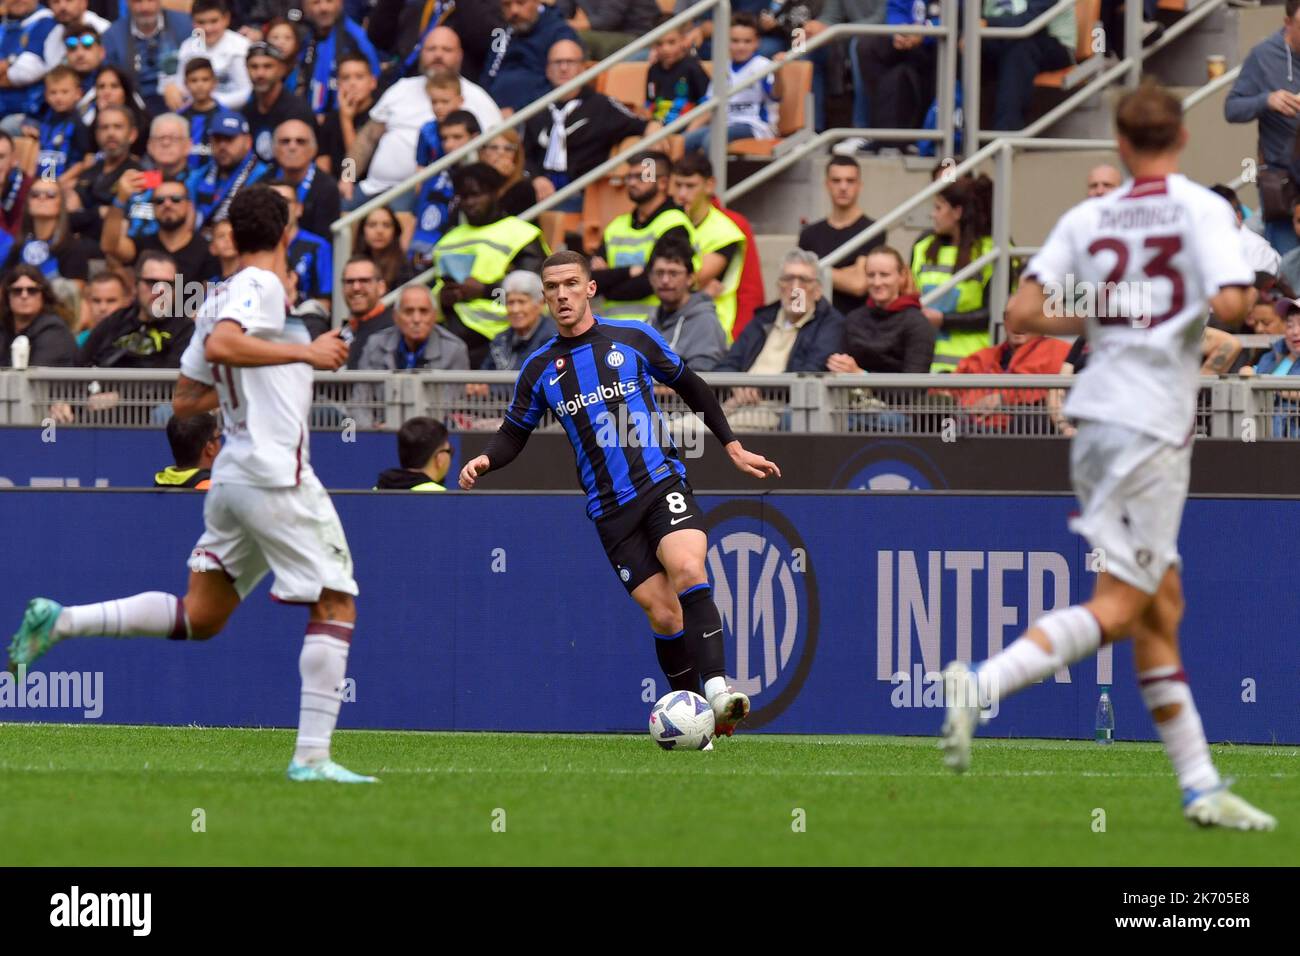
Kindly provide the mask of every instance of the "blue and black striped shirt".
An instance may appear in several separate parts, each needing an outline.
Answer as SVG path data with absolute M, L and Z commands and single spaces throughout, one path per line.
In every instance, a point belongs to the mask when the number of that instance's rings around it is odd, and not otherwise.
M 573 337 L 553 336 L 524 362 L 502 430 L 521 444 L 549 411 L 561 423 L 574 449 L 579 480 L 587 495 L 587 514 L 594 519 L 607 515 L 671 476 L 685 477 L 685 467 L 664 427 L 654 393 L 655 383 L 672 386 L 685 375 L 694 376 L 657 331 L 642 322 L 598 318 L 588 331 Z

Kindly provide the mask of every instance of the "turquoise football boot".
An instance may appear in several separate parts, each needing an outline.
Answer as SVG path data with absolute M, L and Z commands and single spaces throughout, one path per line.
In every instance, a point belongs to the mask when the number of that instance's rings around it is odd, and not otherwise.
M 312 764 L 303 764 L 293 760 L 290 764 L 287 773 L 289 779 L 296 782 L 325 781 L 350 784 L 379 782 L 377 777 L 356 774 L 330 759 Z
M 62 605 L 48 598 L 36 597 L 28 603 L 20 627 L 13 637 L 8 649 L 8 670 L 14 674 L 20 666 L 29 667 L 47 652 L 60 638 L 53 633 L 53 627 L 63 609 Z

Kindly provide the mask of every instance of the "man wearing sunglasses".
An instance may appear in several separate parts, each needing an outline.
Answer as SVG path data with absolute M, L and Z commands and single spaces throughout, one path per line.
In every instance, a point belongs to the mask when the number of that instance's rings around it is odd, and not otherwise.
M 137 264 L 136 301 L 106 318 L 93 330 L 80 351 L 78 364 L 85 367 L 118 368 L 179 368 L 181 357 L 194 331 L 194 321 L 183 311 L 184 299 L 175 295 L 177 271 L 175 260 L 165 252 L 151 251 L 140 255 Z
M 95 98 L 95 82 L 105 58 L 105 51 L 99 36 L 92 27 L 78 21 L 65 26 L 66 33 L 60 47 L 60 62 L 64 61 L 77 72 L 81 82 L 82 96 L 77 105 L 78 112 L 84 116 Z
M 41 111 L 44 90 L 42 81 L 47 68 L 43 56 L 46 39 L 55 22 L 52 13 L 35 0 L 7 0 L 4 19 L 0 23 L 0 117 L 0 128 L 15 136 L 20 135 L 24 122 L 32 122 Z
M 157 229 L 155 234 L 132 238 L 129 234 L 129 223 L 122 208 L 115 203 L 105 221 L 101 244 L 105 255 L 126 265 L 134 264 L 139 256 L 148 251 L 161 251 L 173 257 L 183 286 L 188 283 L 198 282 L 205 283 L 220 274 L 220 264 L 210 255 L 208 242 L 195 230 L 193 206 L 184 181 L 169 180 L 161 183 L 151 191 L 150 202 Z
M 56 22 L 46 39 L 43 52 L 47 68 L 52 68 L 64 62 L 71 47 L 65 44 L 65 39 L 80 44 L 87 30 L 93 30 L 94 36 L 89 38 L 92 44 L 110 28 L 111 22 L 88 9 L 88 0 L 47 0 L 47 4 Z M 83 29 L 70 29 L 74 24 Z

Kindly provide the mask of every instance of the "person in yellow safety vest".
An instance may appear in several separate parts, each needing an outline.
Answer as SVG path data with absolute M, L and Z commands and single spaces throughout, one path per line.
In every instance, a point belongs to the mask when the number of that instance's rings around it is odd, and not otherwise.
M 635 205 L 633 211 L 615 217 L 605 229 L 602 245 L 592 263 L 598 293 L 605 299 L 599 314 L 606 318 L 649 321 L 661 304 L 652 290 L 647 271 L 650 253 L 658 241 L 669 234 L 677 235 L 689 248 L 695 249 L 695 231 L 690 219 L 668 196 L 671 177 L 671 158 L 663 152 L 647 151 L 631 158 L 625 179 L 627 196 Z M 700 263 L 697 253 L 692 266 L 698 270 Z
M 500 173 L 481 161 L 456 169 L 452 174 L 454 193 L 451 215 L 461 212 L 464 220 L 444 234 L 432 250 L 432 262 L 438 277 L 433 289 L 441 311 L 445 327 L 463 339 L 468 347 L 471 368 L 480 368 L 488 353 L 490 340 L 508 327 L 501 283 L 514 270 L 538 272 L 549 251 L 537 226 L 501 212 L 497 197 L 504 180 Z
M 442 483 L 450 467 L 454 454 L 447 429 L 443 423 L 428 417 L 415 417 L 403 422 L 397 434 L 399 467 L 387 469 L 380 473 L 373 490 L 401 490 L 421 492 L 442 492 L 446 490 Z
M 700 261 L 696 277 L 697 288 L 713 298 L 728 344 L 732 342 L 737 310 L 737 295 L 748 242 L 740 228 L 712 204 L 715 182 L 711 163 L 703 152 L 693 152 L 674 162 L 672 170 L 671 197 L 687 214 L 695 228 L 696 246 Z
M 185 418 L 171 417 L 166 424 L 166 435 L 175 463 L 154 475 L 154 486 L 160 488 L 206 490 L 210 487 L 211 467 L 221 448 L 221 429 L 216 417 L 209 412 Z
M 920 296 L 943 285 L 957 272 L 990 250 L 988 200 L 991 184 L 986 175 L 975 179 L 964 177 L 954 182 L 935 197 L 932 212 L 933 232 L 917 241 L 912 250 L 912 270 Z M 988 286 L 994 272 L 991 262 L 922 310 L 939 332 L 930 372 L 953 372 L 962 358 L 990 345 L 988 299 Z

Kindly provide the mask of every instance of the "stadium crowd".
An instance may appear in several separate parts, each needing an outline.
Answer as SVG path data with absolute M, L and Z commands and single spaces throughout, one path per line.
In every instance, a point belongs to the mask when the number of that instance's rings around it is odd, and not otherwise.
M 711 19 L 668 33 L 651 46 L 644 94 L 635 105 L 584 87 L 356 223 L 352 258 L 340 270 L 345 315 L 331 316 L 335 277 L 331 224 L 578 75 L 590 58 L 612 52 L 672 14 L 673 4 L 652 0 L 326 0 L 5 0 L 0 41 L 0 365 L 175 368 L 192 331 L 192 299 L 182 290 L 230 277 L 238 262 L 225 216 L 233 198 L 251 183 L 269 183 L 291 202 L 290 289 L 294 311 L 316 335 L 341 322 L 353 331 L 349 369 L 514 369 L 550 333 L 536 272 L 558 241 L 591 255 L 603 315 L 651 322 L 695 370 L 756 373 L 1067 373 L 1083 368 L 1088 348 L 1035 337 L 989 340 L 991 263 L 927 306 L 920 299 L 992 247 L 991 183 L 986 176 L 954 178 L 934 199 L 931 228 L 905 252 L 879 235 L 834 266 L 826 289 L 817 262 L 873 224 L 861 211 L 862 173 L 853 153 L 876 145 L 850 142 L 826 166 L 827 218 L 806 225 L 781 265 L 769 303 L 752 228 L 715 196 L 704 113 L 665 148 L 633 158 L 624 184 L 633 210 L 611 218 L 597 235 L 565 230 L 584 206 L 581 191 L 532 224 L 518 216 L 593 169 L 629 138 L 644 137 L 710 98 Z M 1300 203 L 1251 213 L 1228 187 L 1216 187 L 1234 205 L 1259 282 L 1248 329 L 1282 336 L 1272 349 L 1243 353 L 1233 342 L 1207 336 L 1206 371 L 1300 375 L 1300 239 Z M 812 86 L 822 127 L 830 96 L 851 86 L 854 124 L 921 128 L 933 95 L 933 45 L 901 37 L 863 37 L 816 50 Z M 812 36 L 841 22 L 935 23 L 934 5 L 856 0 L 795 4 L 734 0 L 729 42 L 733 84 L 787 54 L 795 30 Z M 1067 13 L 1029 39 L 985 45 L 994 72 L 992 127 L 1022 126 L 1033 75 L 1070 62 L 1075 20 Z M 1262 90 L 1258 60 L 1278 56 L 1274 36 L 1253 51 L 1227 103 L 1230 120 L 1258 122 L 1271 157 L 1283 126 L 1294 142 L 1300 95 Z M 776 73 L 728 100 L 727 139 L 772 139 L 784 84 Z M 963 405 L 1053 404 L 1038 390 L 955 393 Z M 1017 26 L 1051 6 L 1048 0 L 1010 6 L 986 0 L 989 24 Z M 1115 167 L 1099 166 L 1088 175 L 1089 195 L 1116 188 L 1123 177 Z M 382 298 L 431 267 L 432 283 L 408 286 L 391 307 Z M 1288 16 L 1280 41 L 1300 51 L 1300 27 Z

